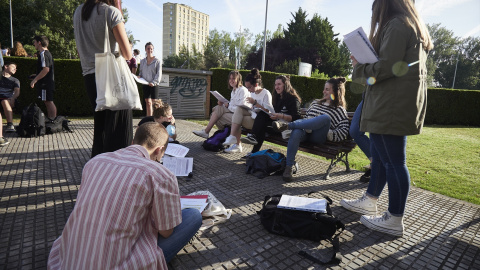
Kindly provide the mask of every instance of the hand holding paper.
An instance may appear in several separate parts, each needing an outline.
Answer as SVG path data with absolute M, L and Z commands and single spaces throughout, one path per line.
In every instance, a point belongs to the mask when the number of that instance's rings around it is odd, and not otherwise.
M 374 63 L 378 61 L 378 57 L 373 47 L 365 33 L 362 27 L 356 29 L 350 33 L 344 35 L 344 41 L 347 46 L 358 63 L 363 63 L 361 64 L 370 63 Z

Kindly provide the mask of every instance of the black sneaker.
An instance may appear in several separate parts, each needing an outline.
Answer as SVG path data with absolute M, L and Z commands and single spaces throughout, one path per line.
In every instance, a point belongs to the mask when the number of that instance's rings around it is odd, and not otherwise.
M 288 123 L 281 121 L 273 121 L 272 123 L 272 127 L 274 131 L 278 132 L 282 132 L 288 129 Z
M 257 145 L 258 143 L 255 136 L 256 135 L 250 134 L 246 137 L 242 137 L 241 140 L 241 142 L 246 143 L 246 144 Z
M 370 181 L 371 169 L 368 169 L 361 177 L 359 181 L 363 183 L 368 183 Z
M 16 131 L 14 126 L 13 123 L 7 123 L 5 130 L 5 132 L 14 132 Z

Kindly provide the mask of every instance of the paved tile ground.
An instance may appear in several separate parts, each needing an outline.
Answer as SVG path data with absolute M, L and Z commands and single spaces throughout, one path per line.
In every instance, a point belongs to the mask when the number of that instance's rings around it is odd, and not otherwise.
M 332 269 L 480 269 L 480 206 L 453 199 L 416 188 L 411 189 L 404 222 L 406 227 L 405 236 L 398 238 L 371 231 L 359 223 L 360 214 L 349 212 L 339 205 L 340 199 L 357 197 L 366 189 L 366 185 L 357 181 L 362 173 L 357 171 L 346 174 L 343 167 L 336 167 L 329 181 L 320 180 L 327 167 L 327 162 L 299 155 L 300 172 L 293 183 L 284 183 L 279 175 L 260 179 L 245 174 L 245 166 L 240 154 L 211 153 L 201 149 L 202 139 L 193 135 L 190 131 L 201 128 L 198 124 L 178 120 L 179 141 L 191 149 L 188 156 L 194 157 L 194 175 L 192 179 L 178 178 L 181 193 L 186 194 L 199 190 L 209 190 L 228 208 L 234 210 L 231 219 L 201 232 L 175 257 L 168 267 L 172 269 L 324 269 L 325 267 L 310 262 L 296 254 L 302 249 L 324 261 L 330 256 L 331 248 L 326 242 L 317 243 L 272 235 L 263 229 L 256 214 L 260 207 L 265 195 L 283 193 L 295 195 L 305 195 L 311 191 L 319 191 L 330 196 L 334 200 L 333 211 L 347 226 L 341 237 L 341 251 L 344 256 L 342 263 Z M 6 134 L 11 143 L 0 149 L 0 269 L 45 269 L 49 251 L 53 242 L 61 233 L 65 223 L 75 204 L 83 166 L 89 158 L 93 126 L 93 120 L 71 122 L 74 133 L 63 133 L 28 139 Z M 383 195 L 379 202 L 379 210 L 384 211 L 387 206 L 387 196 Z M 243 152 L 250 151 L 250 147 L 246 146 Z

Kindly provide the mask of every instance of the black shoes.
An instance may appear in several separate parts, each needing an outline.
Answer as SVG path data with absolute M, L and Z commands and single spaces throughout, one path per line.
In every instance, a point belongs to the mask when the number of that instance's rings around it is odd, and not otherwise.
M 371 169 L 368 169 L 361 177 L 359 181 L 363 183 L 368 183 L 370 181 Z

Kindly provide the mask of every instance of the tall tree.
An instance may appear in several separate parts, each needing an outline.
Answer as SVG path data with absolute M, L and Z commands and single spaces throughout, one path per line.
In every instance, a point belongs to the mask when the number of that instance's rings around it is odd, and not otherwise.
M 31 44 L 35 35 L 45 35 L 50 39 L 49 49 L 55 58 L 71 58 L 76 57 L 76 48 L 73 30 L 73 15 L 75 10 L 80 4 L 84 3 L 84 0 L 16 0 L 12 2 L 13 24 L 14 41 L 19 41 L 24 44 Z M 4 46 L 10 46 L 10 31 L 10 20 L 6 18 L 10 18 L 9 0 L 0 0 L 0 30 L 0 40 Z M 123 9 L 125 18 L 128 19 L 128 11 Z M 133 40 L 133 35 L 129 37 Z
M 234 61 L 235 49 L 235 45 L 231 38 L 230 34 L 225 31 L 220 32 L 216 29 L 210 30 L 210 32 L 207 44 L 204 48 L 204 57 L 206 70 L 207 69 L 218 67 L 224 67 L 231 66 L 231 61 L 230 57 L 231 55 Z M 231 51 L 233 47 L 233 52 Z

